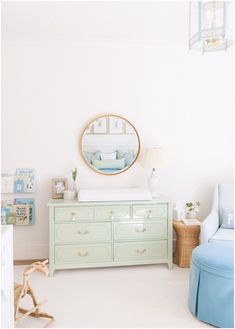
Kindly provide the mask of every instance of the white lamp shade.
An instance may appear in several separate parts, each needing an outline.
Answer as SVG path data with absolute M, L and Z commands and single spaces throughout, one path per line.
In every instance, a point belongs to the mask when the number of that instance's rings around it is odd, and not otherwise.
M 162 163 L 162 159 L 163 151 L 161 147 L 157 147 L 153 148 L 147 149 L 143 152 L 141 164 L 145 167 L 158 168 L 160 167 Z

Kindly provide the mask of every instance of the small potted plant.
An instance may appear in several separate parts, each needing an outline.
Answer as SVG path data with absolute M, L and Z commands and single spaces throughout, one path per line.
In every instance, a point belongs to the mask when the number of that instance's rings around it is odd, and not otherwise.
M 200 202 L 194 202 L 196 203 L 191 202 L 187 202 L 189 203 L 186 203 L 186 217 L 189 218 L 193 219 L 197 218 L 197 216 L 199 212 Z

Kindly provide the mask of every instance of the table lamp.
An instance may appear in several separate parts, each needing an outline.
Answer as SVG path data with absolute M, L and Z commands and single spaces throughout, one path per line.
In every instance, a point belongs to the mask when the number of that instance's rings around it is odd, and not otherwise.
M 156 169 L 161 165 L 162 161 L 162 148 L 160 147 L 153 147 L 155 148 L 146 149 L 143 155 L 142 160 L 142 165 L 145 167 L 151 167 L 152 171 L 151 175 L 148 179 L 148 184 L 153 197 L 158 197 L 160 196 L 157 191 L 158 184 L 159 178 Z

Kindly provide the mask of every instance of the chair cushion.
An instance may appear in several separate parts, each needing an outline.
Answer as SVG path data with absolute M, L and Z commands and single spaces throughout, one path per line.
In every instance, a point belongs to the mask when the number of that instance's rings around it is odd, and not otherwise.
M 221 228 L 230 229 L 234 229 L 234 212 L 232 210 L 228 210 L 228 211 L 224 209 L 222 209 L 222 223 Z
M 194 250 L 192 256 L 192 262 L 200 268 L 205 270 L 208 272 L 228 277 L 233 277 L 234 265 L 234 251 L 232 245 L 227 245 L 215 243 L 209 243 L 198 246 Z
M 234 230 L 230 229 L 219 228 L 215 234 L 209 239 L 209 242 L 221 242 L 225 243 L 225 242 L 229 244 L 233 244 L 234 240 Z

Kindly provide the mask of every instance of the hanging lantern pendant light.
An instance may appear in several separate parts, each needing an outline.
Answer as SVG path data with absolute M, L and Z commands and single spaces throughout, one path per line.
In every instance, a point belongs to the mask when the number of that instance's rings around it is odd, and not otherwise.
M 211 51 L 226 50 L 232 43 L 232 31 L 231 27 L 232 3 L 231 1 L 190 1 L 190 8 L 189 16 L 190 14 L 189 29 L 189 49 L 199 49 L 202 53 Z

